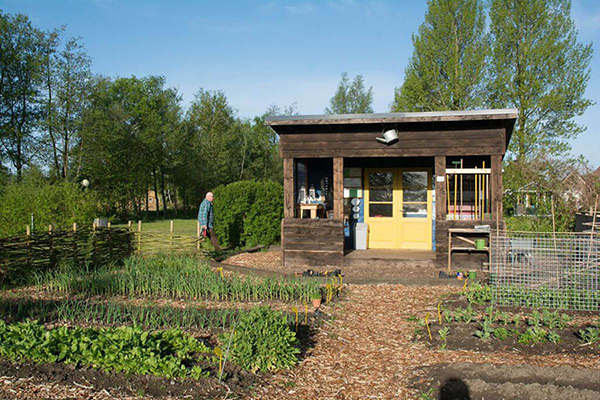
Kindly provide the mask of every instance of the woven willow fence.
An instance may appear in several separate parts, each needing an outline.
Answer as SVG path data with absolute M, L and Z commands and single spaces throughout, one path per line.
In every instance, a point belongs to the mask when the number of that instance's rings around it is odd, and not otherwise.
M 134 254 L 149 255 L 160 253 L 206 255 L 201 245 L 201 239 L 196 236 L 165 233 L 146 232 L 130 228 L 92 227 L 79 228 L 75 226 L 69 230 L 55 230 L 50 229 L 46 232 L 28 234 L 0 239 L 0 283 L 9 284 L 15 284 L 26 283 L 36 273 L 43 272 L 56 267 L 61 263 L 72 263 L 76 265 L 85 265 L 90 268 L 97 267 L 121 260 Z
M 600 235 L 596 233 L 541 233 L 494 231 L 491 238 L 490 282 L 494 287 L 494 299 L 496 304 L 533 307 L 544 307 L 569 310 L 600 310 Z
M 16 284 L 26 282 L 33 274 L 55 268 L 60 262 L 69 262 L 79 264 L 86 264 L 91 267 L 99 266 L 125 258 L 133 253 L 132 234 L 127 228 L 88 228 L 42 232 L 19 236 L 14 236 L 0 239 L 0 283 Z

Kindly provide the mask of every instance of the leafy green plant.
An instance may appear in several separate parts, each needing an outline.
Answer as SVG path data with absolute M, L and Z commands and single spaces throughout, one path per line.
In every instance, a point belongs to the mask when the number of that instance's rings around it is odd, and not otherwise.
M 527 316 L 527 325 L 535 327 L 539 327 L 543 325 L 542 314 L 535 310 L 532 313 Z
M 454 314 L 449 310 L 444 310 L 442 316 L 443 314 L 443 319 L 445 323 L 452 323 L 454 320 Z
M 587 345 L 596 343 L 600 342 L 600 328 L 596 327 L 586 327 L 588 328 L 578 330 L 578 334 L 580 339 L 583 344 L 587 344 Z
M 506 326 L 512 322 L 513 320 L 511 316 L 508 312 L 501 311 L 496 314 L 496 315 L 498 322 L 504 326 Z
M 539 343 L 546 341 L 548 332 L 542 328 L 534 326 L 529 328 L 518 337 L 518 342 L 522 344 L 527 345 Z
M 547 340 L 552 343 L 558 343 L 562 340 L 560 335 L 557 332 L 550 330 L 547 335 Z
M 483 340 L 488 340 L 490 337 L 495 331 L 496 330 L 492 327 L 492 323 L 488 320 L 484 320 L 481 325 L 479 330 L 475 331 L 475 336 Z
M 493 296 L 492 287 L 488 285 L 483 285 L 476 283 L 472 283 L 469 287 L 465 294 L 468 301 L 473 304 L 482 305 L 491 301 Z
M 512 319 L 512 321 L 517 328 L 520 324 L 522 318 L 520 314 L 515 314 Z
M 233 332 L 223 334 L 220 339 L 225 349 L 230 340 L 232 344 L 231 351 L 232 359 L 241 367 L 252 372 L 263 371 L 270 371 L 289 368 L 293 367 L 297 362 L 297 354 L 300 352 L 295 332 L 291 330 L 285 317 L 279 312 L 275 311 L 268 307 L 256 307 L 246 314 L 242 315 Z
M 493 333 L 494 338 L 498 339 L 499 340 L 504 340 L 510 336 L 510 331 L 507 329 L 503 327 L 498 327 L 500 328 L 496 328 Z
M 197 378 L 208 375 L 196 363 L 199 357 L 211 350 L 201 342 L 177 329 L 149 332 L 137 327 L 99 328 L 74 328 L 62 327 L 47 329 L 35 321 L 7 324 L 0 320 L 0 356 L 15 360 L 29 360 L 37 363 L 60 362 L 93 366 L 108 371 L 158 375 L 168 377 L 188 377 Z
M 451 330 L 447 327 L 444 327 L 438 331 L 438 336 L 439 334 L 441 341 L 442 339 L 442 344 L 440 345 L 440 349 L 443 350 L 445 350 L 447 346 L 447 338 L 450 331 Z
M 571 317 L 567 314 L 563 313 L 559 313 L 556 311 L 552 312 L 546 309 L 542 309 L 542 321 L 543 325 L 551 329 L 564 329 L 569 322 L 571 321 Z

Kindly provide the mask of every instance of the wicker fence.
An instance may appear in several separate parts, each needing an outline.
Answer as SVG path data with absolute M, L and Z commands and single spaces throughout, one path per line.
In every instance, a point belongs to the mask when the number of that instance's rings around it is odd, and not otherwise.
M 37 273 L 46 271 L 56 267 L 61 263 L 72 263 L 93 268 L 121 260 L 134 254 L 149 255 L 160 253 L 205 255 L 200 240 L 197 236 L 178 235 L 171 233 L 162 233 L 146 232 L 124 228 L 96 227 L 95 226 L 53 231 L 51 228 L 46 232 L 27 234 L 0 239 L 0 284 L 15 284 L 26 283 Z
M 600 310 L 600 235 L 596 233 L 539 233 L 496 231 L 492 233 L 491 244 L 490 282 L 494 287 L 494 299 L 496 304 L 533 307 L 544 307 L 575 310 Z

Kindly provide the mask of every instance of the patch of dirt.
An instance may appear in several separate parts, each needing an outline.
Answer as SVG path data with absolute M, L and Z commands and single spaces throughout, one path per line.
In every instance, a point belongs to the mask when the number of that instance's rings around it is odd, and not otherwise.
M 403 263 L 401 267 L 394 265 L 388 265 L 382 264 L 374 265 L 365 260 L 366 264 L 346 266 L 282 266 L 281 251 L 267 251 L 269 252 L 246 253 L 236 255 L 224 260 L 225 263 L 254 269 L 274 272 L 289 275 L 300 274 L 309 269 L 319 272 L 330 271 L 340 268 L 345 278 L 373 278 L 384 279 L 413 278 L 437 278 L 441 269 L 431 263 L 418 261 Z
M 41 398 L 64 399 L 76 399 L 89 398 L 97 399 L 162 398 L 217 399 L 224 398 L 229 391 L 240 395 L 257 382 L 257 376 L 228 365 L 225 370 L 229 376 L 223 385 L 213 378 L 205 378 L 198 380 L 169 379 L 147 375 L 129 375 L 105 372 L 91 368 L 77 368 L 71 365 L 57 364 L 16 363 L 0 359 L 0 398 L 21 399 Z
M 455 363 L 453 364 L 439 364 L 423 369 L 423 374 L 430 377 L 429 386 L 432 391 L 429 395 L 434 398 L 445 399 L 519 400 L 523 399 L 536 400 L 559 399 L 596 400 L 600 397 L 600 370 L 578 369 L 566 366 L 544 367 L 528 365 L 513 365 L 509 366 L 485 364 Z
M 451 350 L 467 350 L 479 352 L 490 352 L 505 351 L 518 352 L 531 355 L 550 355 L 554 354 L 577 355 L 599 355 L 598 346 L 591 345 L 587 346 L 583 346 L 576 335 L 578 328 L 571 327 L 561 330 L 553 330 L 562 337 L 559 343 L 555 343 L 545 342 L 527 345 L 519 343 L 517 335 L 512 335 L 502 341 L 493 337 L 486 340 L 482 340 L 474 335 L 475 331 L 480 328 L 480 323 L 460 323 L 444 324 L 441 326 L 437 323 L 431 323 L 430 328 L 433 339 L 430 343 L 434 347 L 438 347 L 443 344 L 440 338 L 438 332 L 442 327 L 448 327 L 450 331 L 447 338 L 447 348 Z M 518 328 L 508 325 L 503 327 L 509 329 L 517 329 L 521 334 L 529 327 L 522 324 Z M 495 324 L 492 327 L 497 328 L 502 326 Z M 547 327 L 541 327 L 548 332 Z

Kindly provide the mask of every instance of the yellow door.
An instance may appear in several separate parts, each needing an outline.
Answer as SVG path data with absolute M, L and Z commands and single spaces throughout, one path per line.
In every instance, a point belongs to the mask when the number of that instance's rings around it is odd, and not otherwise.
M 432 200 L 431 171 L 423 169 L 407 169 L 390 168 L 386 169 L 365 169 L 365 221 L 368 225 L 368 248 L 431 249 Z
M 400 199 L 398 231 L 398 247 L 404 249 L 432 249 L 432 200 L 433 196 L 432 192 L 431 175 L 430 171 L 422 169 L 399 169 L 397 176 L 397 183 L 400 189 Z

